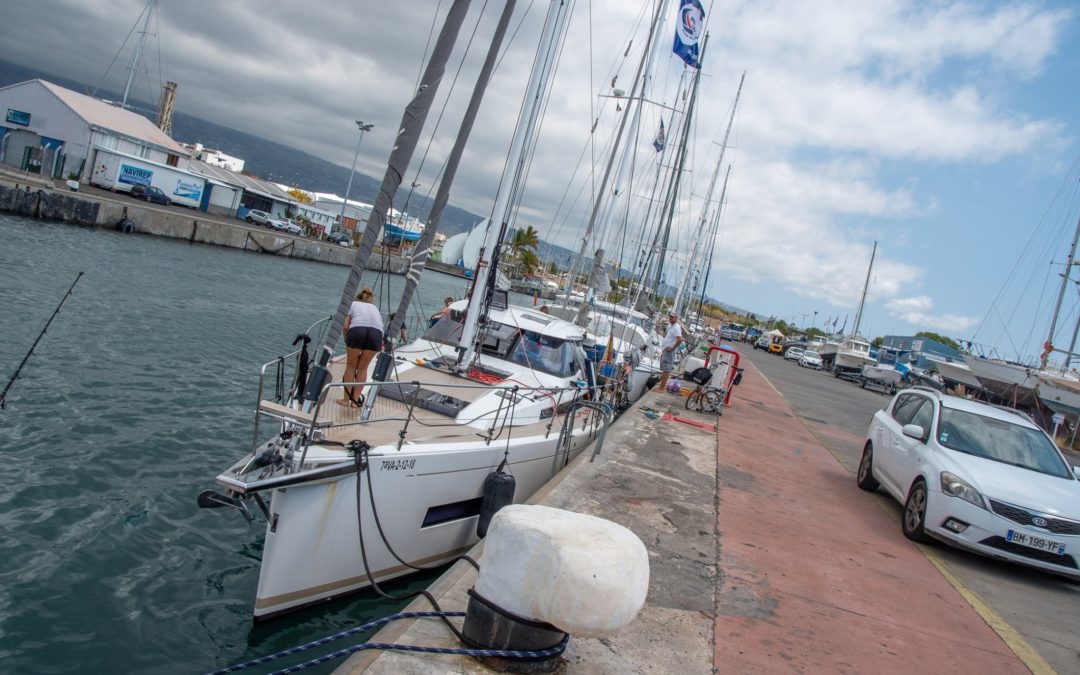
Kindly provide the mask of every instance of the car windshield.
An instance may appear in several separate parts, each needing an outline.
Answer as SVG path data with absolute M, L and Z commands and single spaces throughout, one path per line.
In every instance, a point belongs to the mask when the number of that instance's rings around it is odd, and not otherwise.
M 1062 478 L 1072 478 L 1072 474 L 1051 441 L 1039 430 L 965 411 L 942 407 L 938 431 L 938 441 L 944 447 L 961 452 Z

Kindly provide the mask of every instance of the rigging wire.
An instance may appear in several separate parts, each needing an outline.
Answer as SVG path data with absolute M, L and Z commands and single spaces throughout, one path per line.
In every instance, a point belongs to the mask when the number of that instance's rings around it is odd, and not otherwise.
M 98 91 L 106 78 L 125 47 L 141 21 L 144 13 L 148 10 L 148 4 L 139 14 L 121 45 L 116 52 L 98 83 L 91 91 L 90 96 L 96 98 Z

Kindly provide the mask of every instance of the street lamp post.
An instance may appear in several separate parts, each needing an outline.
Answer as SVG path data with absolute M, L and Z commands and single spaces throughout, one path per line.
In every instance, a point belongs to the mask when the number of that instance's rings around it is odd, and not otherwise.
M 813 318 L 812 329 L 816 329 L 816 319 L 818 312 L 816 309 L 813 313 Z
M 351 187 L 355 173 L 355 167 L 362 141 L 365 132 L 369 131 L 373 128 L 374 124 L 365 124 L 363 121 L 357 120 L 356 124 L 360 132 L 360 135 L 356 147 L 348 181 L 339 217 L 339 225 L 344 231 L 344 217 L 346 205 L 350 195 Z

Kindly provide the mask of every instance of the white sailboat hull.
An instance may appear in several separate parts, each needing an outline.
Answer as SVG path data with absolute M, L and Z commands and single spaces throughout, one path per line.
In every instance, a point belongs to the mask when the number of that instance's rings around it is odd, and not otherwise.
M 1060 413 L 1069 418 L 1076 419 L 1080 414 L 1080 381 L 1056 377 L 1048 375 L 1038 375 L 1036 389 L 1039 398 L 1044 404 L 1056 413 Z
M 981 386 L 1015 405 L 1034 406 L 1036 398 L 1034 391 L 1036 380 L 1027 367 L 994 359 L 983 359 L 965 354 L 964 359 Z
M 400 452 L 387 445 L 370 456 L 370 486 L 367 475 L 362 473 L 358 498 L 356 474 L 273 490 L 254 612 L 258 619 L 369 587 L 368 569 L 377 582 L 414 572 L 393 556 L 390 549 L 411 565 L 428 567 L 449 561 L 476 544 L 477 511 L 485 477 L 500 464 L 509 443 L 497 440 L 488 445 L 482 440 L 461 443 L 421 443 L 404 445 Z M 557 452 L 558 424 L 551 434 L 509 439 L 510 472 L 516 479 L 515 503 L 523 502 L 548 481 L 594 437 L 591 429 L 577 430 L 569 452 Z M 363 528 L 364 551 L 360 547 L 357 508 Z M 379 524 L 390 540 L 389 548 L 379 535 Z M 342 452 L 336 462 L 348 457 Z

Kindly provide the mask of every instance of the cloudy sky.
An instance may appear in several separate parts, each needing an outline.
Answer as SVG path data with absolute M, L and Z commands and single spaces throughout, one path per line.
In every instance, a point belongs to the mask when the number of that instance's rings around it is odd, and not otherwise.
M 759 1 L 705 0 L 709 37 L 686 194 L 673 242 L 675 265 L 700 241 L 699 212 L 742 72 L 747 76 L 723 163 L 733 167 L 708 292 L 732 304 L 801 323 L 854 320 L 873 243 L 878 245 L 862 332 L 870 336 L 928 330 L 994 345 L 1007 356 L 1036 351 L 1049 325 L 1048 307 L 1080 210 L 1077 166 L 1080 114 L 1074 100 L 1080 76 L 1080 17 L 1072 2 Z M 136 93 L 154 99 L 161 79 L 179 82 L 178 110 L 282 142 L 348 167 L 357 139 L 353 119 L 376 124 L 364 140 L 358 168 L 380 177 L 401 112 L 417 81 L 434 20 L 441 18 L 449 1 L 163 0 Z M 651 2 L 577 0 L 523 200 L 520 223 L 535 225 L 545 238 L 573 246 L 617 120 L 612 87 L 628 90 L 643 46 Z M 38 0 L 6 6 L 0 29 L 0 58 L 86 82 L 100 82 L 143 8 L 144 0 Z M 477 213 L 489 212 L 546 5 L 538 0 L 518 6 L 514 37 L 502 58 L 460 170 L 451 202 Z M 450 95 L 440 125 L 433 133 L 436 110 L 409 175 L 429 191 L 452 140 L 498 8 L 475 3 L 441 93 Z M 685 68 L 665 50 L 655 66 L 651 109 L 642 112 L 639 162 L 624 192 L 642 210 L 652 184 L 648 146 L 667 105 L 677 103 Z M 1066 342 L 1077 317 L 1077 292 L 1068 291 L 1058 343 Z M 104 85 L 121 90 L 130 51 L 121 52 Z

